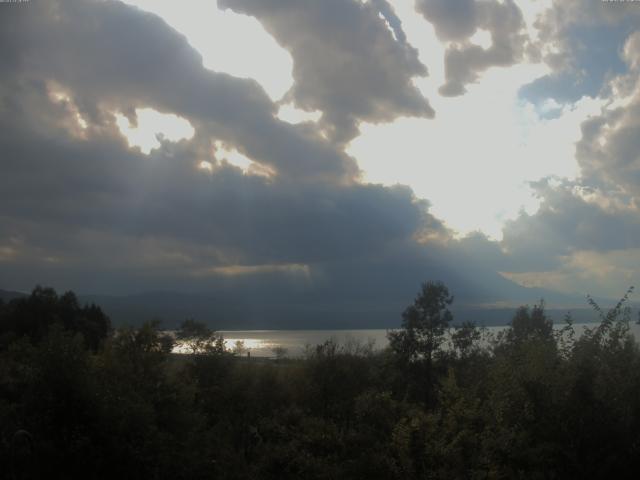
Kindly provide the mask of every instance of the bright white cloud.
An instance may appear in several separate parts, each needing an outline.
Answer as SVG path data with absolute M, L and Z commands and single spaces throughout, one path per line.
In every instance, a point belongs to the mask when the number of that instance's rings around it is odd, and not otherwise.
M 555 176 L 573 179 L 580 173 L 575 157 L 575 143 L 580 137 L 580 124 L 587 116 L 598 112 L 602 101 L 585 98 L 573 105 L 558 108 L 557 118 L 547 118 L 531 104 L 523 102 L 518 98 L 518 87 L 546 73 L 546 66 L 521 64 L 508 69 L 490 69 L 478 84 L 470 86 L 464 96 L 453 98 L 433 97 L 433 104 L 437 112 L 435 120 L 402 119 L 390 124 L 361 126 L 362 135 L 351 143 L 349 151 L 358 161 L 364 172 L 364 181 L 387 184 L 401 183 L 411 186 L 418 196 L 432 201 L 432 211 L 461 235 L 478 230 L 499 240 L 504 222 L 517 216 L 521 208 L 532 214 L 537 208 L 538 200 L 533 197 L 528 183 L 547 176 Z
M 419 59 L 428 69 L 428 76 L 416 78 L 415 82 L 426 98 L 433 99 L 437 94 L 438 88 L 445 81 L 444 62 L 445 47 L 437 38 L 434 27 L 415 11 L 413 0 L 392 0 L 390 2 L 401 21 L 403 30 L 406 34 L 408 43 L 418 49 Z
M 219 72 L 224 72 L 237 77 L 255 79 L 274 101 L 279 100 L 291 87 L 293 83 L 292 71 L 293 61 L 290 54 L 282 48 L 255 18 L 238 14 L 229 10 L 218 10 L 216 1 L 195 0 L 166 1 L 150 0 L 123 0 L 124 2 L 159 15 L 171 26 L 186 36 L 189 42 L 203 57 L 203 63 L 206 68 Z
M 280 105 L 277 115 L 279 119 L 292 124 L 296 124 L 306 122 L 317 122 L 322 115 L 322 112 L 316 110 L 312 112 L 307 111 L 296 108 L 291 103 Z
M 533 41 L 539 40 L 539 35 L 540 33 L 537 22 L 540 16 L 550 8 L 553 6 L 553 0 L 522 0 L 517 3 L 522 15 L 529 38 Z
M 481 47 L 486 50 L 492 46 L 493 42 L 491 37 L 491 33 L 488 30 L 478 29 L 474 35 L 469 38 L 470 42 Z
M 50 100 L 65 107 L 68 113 L 70 114 L 68 119 L 61 120 L 71 134 L 80 137 L 84 137 L 84 131 L 88 126 L 86 120 L 79 111 L 77 106 L 71 97 L 69 92 L 67 91 L 60 85 L 55 82 L 48 82 L 47 88 Z
M 275 175 L 275 172 L 267 166 L 255 162 L 234 148 L 230 147 L 217 140 L 214 144 L 214 157 L 219 162 L 234 166 L 241 169 L 244 174 L 271 177 Z M 199 164 L 199 168 L 212 172 L 214 169 L 213 164 L 207 161 L 204 161 Z
M 150 108 L 136 109 L 137 123 L 136 127 L 131 124 L 128 118 L 121 114 L 116 114 L 116 123 L 122 133 L 127 139 L 130 146 L 139 148 L 143 153 L 148 154 L 154 149 L 160 146 L 160 139 L 176 142 L 184 139 L 188 139 L 192 138 L 195 132 L 190 122 L 183 118 L 173 114 L 164 114 Z

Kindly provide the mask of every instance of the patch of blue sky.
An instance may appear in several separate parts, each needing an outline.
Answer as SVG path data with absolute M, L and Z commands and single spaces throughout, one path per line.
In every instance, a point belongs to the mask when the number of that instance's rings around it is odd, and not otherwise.
M 600 26 L 575 26 L 568 32 L 566 50 L 572 52 L 567 65 L 555 72 L 537 79 L 521 88 L 519 92 L 519 97 L 535 105 L 541 116 L 551 118 L 560 114 L 561 108 L 547 108 L 550 100 L 561 105 L 575 102 L 584 96 L 596 97 L 605 85 L 608 78 L 627 72 L 627 67 L 622 58 L 622 50 L 626 39 L 637 27 L 628 22 L 624 24 Z

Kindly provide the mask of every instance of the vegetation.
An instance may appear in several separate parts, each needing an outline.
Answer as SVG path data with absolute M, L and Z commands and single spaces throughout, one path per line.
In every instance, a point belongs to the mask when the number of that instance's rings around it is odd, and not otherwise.
M 441 283 L 426 283 L 403 315 L 402 329 L 389 334 L 390 348 L 376 352 L 370 345 L 325 343 L 308 349 L 304 358 L 294 360 L 278 350 L 276 360 L 247 359 L 226 351 L 221 337 L 195 320 L 185 320 L 176 336 L 188 345 L 189 355 L 171 354 L 175 339 L 159 330 L 158 322 L 113 331 L 99 306 L 80 306 L 72 292 L 59 296 L 53 290 L 37 287 L 29 297 L 0 304 L 0 466 L 4 478 L 369 479 L 632 478 L 640 468 L 640 349 L 629 331 L 630 314 L 626 296 L 608 313 L 590 299 L 602 322 L 578 337 L 569 316 L 563 329 L 554 329 L 541 304 L 516 310 L 511 326 L 494 338 L 468 322 L 450 331 L 452 297 Z

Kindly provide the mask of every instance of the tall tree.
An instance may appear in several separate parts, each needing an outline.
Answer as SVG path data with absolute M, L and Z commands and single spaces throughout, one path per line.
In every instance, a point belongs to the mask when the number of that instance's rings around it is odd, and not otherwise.
M 225 349 L 224 340 L 221 335 L 211 329 L 204 323 L 191 319 L 186 319 L 181 324 L 176 333 L 176 338 L 187 346 L 193 354 L 204 353 L 223 353 Z
M 441 347 L 448 329 L 453 317 L 448 307 L 452 304 L 453 298 L 448 289 L 442 282 L 429 281 L 422 284 L 421 289 L 414 301 L 402 314 L 403 320 L 401 330 L 389 332 L 388 336 L 392 350 L 406 360 L 410 362 L 415 361 L 423 361 L 430 364 Z
M 434 399 L 433 391 L 434 381 L 434 360 L 440 351 L 446 337 L 445 336 L 453 317 L 448 307 L 452 304 L 453 298 L 448 289 L 442 282 L 429 281 L 422 284 L 421 289 L 414 301 L 403 313 L 402 329 L 388 333 L 390 347 L 402 363 L 421 380 L 412 383 L 421 385 L 423 399 L 428 406 Z

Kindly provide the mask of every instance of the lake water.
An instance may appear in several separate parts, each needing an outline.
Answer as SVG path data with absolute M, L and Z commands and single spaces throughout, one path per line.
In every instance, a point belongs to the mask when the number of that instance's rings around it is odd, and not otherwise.
M 372 343 L 375 349 L 381 349 L 387 346 L 388 342 L 386 335 L 388 330 L 382 329 L 361 329 L 357 330 L 236 330 L 218 331 L 224 337 L 226 346 L 230 351 L 237 347 L 237 342 L 241 342 L 243 355 L 250 351 L 251 356 L 260 357 L 275 357 L 274 349 L 281 348 L 286 351 L 286 356 L 295 357 L 303 355 L 306 347 L 312 347 L 331 339 L 341 345 L 358 343 L 363 344 Z M 494 335 L 508 327 L 502 326 L 486 327 L 486 333 Z M 597 324 L 575 324 L 574 328 L 578 336 L 587 327 L 593 327 Z M 640 326 L 634 323 L 630 327 L 636 338 L 640 340 Z M 564 324 L 556 324 L 554 328 L 562 328 Z

